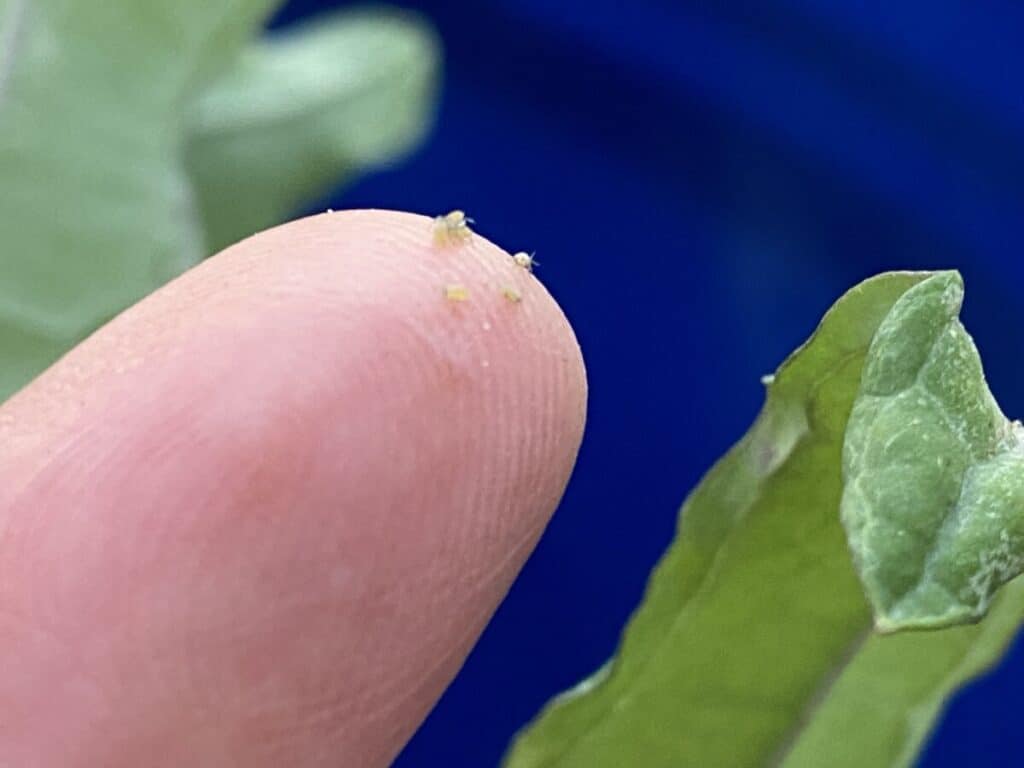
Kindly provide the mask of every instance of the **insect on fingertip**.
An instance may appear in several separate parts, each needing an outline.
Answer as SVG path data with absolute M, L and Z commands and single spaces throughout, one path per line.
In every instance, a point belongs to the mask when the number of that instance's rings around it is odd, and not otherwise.
M 472 232 L 470 225 L 474 223 L 473 219 L 469 217 L 461 210 L 454 210 L 446 214 L 434 218 L 434 238 L 436 243 L 440 245 L 462 242 L 471 238 Z
M 515 289 L 509 286 L 502 287 L 502 294 L 505 298 L 507 300 L 512 303 L 519 303 L 522 299 L 521 294 Z
M 535 253 L 528 253 L 524 251 L 516 252 L 512 257 L 513 261 L 520 267 L 532 273 L 534 267 L 539 266 L 539 263 L 534 259 Z

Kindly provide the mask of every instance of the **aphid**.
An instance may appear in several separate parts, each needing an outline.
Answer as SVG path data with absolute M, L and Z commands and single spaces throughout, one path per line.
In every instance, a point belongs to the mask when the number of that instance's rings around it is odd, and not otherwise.
M 444 287 L 444 294 L 446 299 L 453 302 L 463 302 L 467 301 L 469 297 L 469 293 L 466 287 L 460 284 L 449 284 Z
M 514 288 L 510 286 L 506 286 L 502 288 L 502 295 L 509 301 L 513 303 L 519 303 L 522 299 L 521 294 Z
M 539 266 L 539 263 L 534 258 L 535 253 L 527 253 L 523 251 L 515 253 L 512 257 L 514 262 L 519 266 L 531 272 L 532 272 L 534 267 Z
M 466 216 L 463 210 L 453 210 L 447 214 L 435 217 L 434 224 L 434 238 L 436 243 L 440 245 L 467 240 L 473 235 L 469 225 L 475 223 L 473 219 Z

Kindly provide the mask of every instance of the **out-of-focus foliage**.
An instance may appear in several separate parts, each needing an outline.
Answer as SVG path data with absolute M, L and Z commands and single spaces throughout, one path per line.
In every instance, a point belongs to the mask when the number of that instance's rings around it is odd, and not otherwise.
M 420 22 L 382 10 L 336 15 L 270 40 L 254 39 L 277 3 L 273 0 L 113 0 L 87 3 L 70 0 L 0 0 L 0 401 L 102 322 L 222 245 L 277 222 L 335 182 L 409 148 L 426 127 L 439 58 L 434 38 Z
M 617 656 L 596 675 L 557 699 L 517 738 L 505 761 L 506 768 L 681 768 L 779 766 L 790 768 L 894 767 L 910 765 L 949 694 L 999 658 L 1024 616 L 1024 581 L 1011 582 L 994 599 L 984 620 L 972 625 L 884 635 L 872 631 L 876 621 L 892 631 L 885 600 L 874 618 L 841 523 L 843 442 L 856 470 L 865 451 L 915 447 L 912 464 L 901 468 L 910 480 L 916 466 L 946 455 L 917 450 L 945 418 L 973 426 L 985 436 L 992 406 L 977 361 L 971 344 L 959 323 L 960 281 L 956 273 L 888 273 L 856 286 L 835 304 L 810 340 L 785 361 L 769 384 L 766 405 L 748 434 L 714 467 L 684 504 L 676 539 L 651 578 L 644 601 L 627 627 Z M 957 388 L 936 412 L 907 412 L 878 432 L 861 401 L 916 379 L 923 360 L 931 383 Z M 928 583 L 959 583 L 991 542 L 973 537 L 942 548 Z M 851 520 L 851 547 L 861 562 L 880 563 L 885 573 L 898 572 L 909 556 L 888 538 L 876 547 Z M 919 508 L 872 506 L 872 515 L 908 514 L 937 534 L 945 519 L 923 508 L 928 493 L 904 499 Z M 949 602 L 914 604 L 915 625 L 949 623 Z M 860 477 L 875 484 L 864 493 L 899 491 L 900 477 Z M 933 353 L 937 336 L 950 335 L 956 354 Z M 943 468 L 959 487 L 965 473 L 952 464 Z M 846 432 L 852 409 L 858 409 L 859 428 Z M 871 591 L 878 573 L 868 569 L 864 583 Z M 916 541 L 930 552 L 931 534 Z M 942 509 L 955 523 L 959 510 Z M 887 520 L 893 536 L 899 521 Z
M 211 246 L 217 249 L 285 217 L 299 206 L 356 172 L 385 160 L 414 143 L 421 135 L 432 97 L 437 65 L 434 41 L 422 26 L 405 16 L 360 12 L 338 15 L 255 43 L 245 50 L 236 66 L 215 82 L 190 110 L 187 167 L 196 185 L 205 229 Z

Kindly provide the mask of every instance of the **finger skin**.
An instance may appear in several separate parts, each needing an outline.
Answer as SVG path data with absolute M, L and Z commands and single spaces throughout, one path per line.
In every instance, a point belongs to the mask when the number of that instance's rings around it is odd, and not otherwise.
M 204 263 L 112 321 L 0 409 L 0 765 L 65 766 L 384 766 L 390 762 L 454 675 L 558 503 L 574 462 L 584 425 L 586 384 L 580 352 L 569 324 L 544 288 L 497 247 L 476 235 L 467 245 L 436 245 L 429 217 L 387 211 L 353 211 L 311 217 L 256 235 Z M 465 285 L 468 301 L 447 300 L 444 285 Z M 523 295 L 517 304 L 501 294 L 507 285 Z

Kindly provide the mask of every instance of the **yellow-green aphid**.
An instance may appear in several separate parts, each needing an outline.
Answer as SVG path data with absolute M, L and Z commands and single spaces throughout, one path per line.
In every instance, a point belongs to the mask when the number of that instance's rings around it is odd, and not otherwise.
M 502 295 L 509 301 L 513 303 L 519 303 L 522 299 L 521 294 L 514 288 L 510 286 L 506 286 L 502 288 Z
M 468 300 L 469 295 L 468 289 L 462 284 L 449 284 L 444 287 L 444 294 L 446 299 L 453 302 L 464 302 Z
M 527 253 L 523 251 L 515 253 L 512 257 L 514 262 L 519 266 L 531 272 L 532 272 L 534 267 L 539 266 L 539 263 L 534 258 L 535 253 Z
M 466 216 L 463 210 L 454 210 L 446 214 L 435 218 L 434 223 L 434 238 L 436 243 L 441 245 L 466 241 L 473 235 L 470 225 L 474 223 L 473 219 Z

